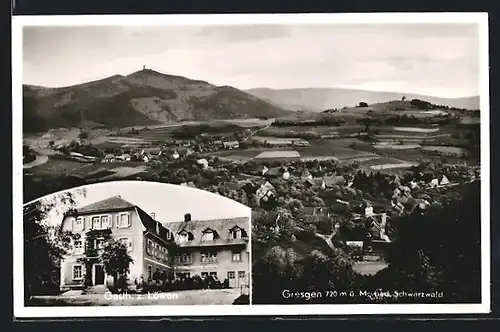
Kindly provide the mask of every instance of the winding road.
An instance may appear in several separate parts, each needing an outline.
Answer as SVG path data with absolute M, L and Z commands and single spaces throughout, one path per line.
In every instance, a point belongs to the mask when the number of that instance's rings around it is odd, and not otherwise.
M 25 164 L 23 164 L 23 168 L 26 169 L 27 169 L 43 164 L 47 162 L 49 158 L 47 155 L 37 155 L 35 160 Z

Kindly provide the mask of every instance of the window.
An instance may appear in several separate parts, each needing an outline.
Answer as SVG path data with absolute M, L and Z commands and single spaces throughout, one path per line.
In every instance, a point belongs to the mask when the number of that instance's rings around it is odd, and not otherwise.
M 105 242 L 104 239 L 100 238 L 96 239 L 95 240 L 95 244 L 94 242 L 95 249 L 103 249 L 104 247 Z
M 201 256 L 201 262 L 207 262 L 209 261 L 208 254 L 209 253 L 203 253 L 202 251 Z
M 190 278 L 190 273 L 188 272 L 180 272 L 176 274 L 177 278 L 182 279 Z
M 171 233 L 172 232 L 168 231 L 166 233 L 166 239 L 169 240 L 171 239 Z
M 214 239 L 214 234 L 212 230 L 208 230 L 204 232 L 202 236 L 202 241 L 213 241 Z
M 238 274 L 239 279 L 243 279 L 247 276 L 246 275 L 245 271 L 239 271 Z
M 122 237 L 124 238 L 120 238 L 119 241 L 120 242 L 127 248 L 127 251 L 131 251 L 133 250 L 132 241 L 131 239 L 127 237 Z
M 201 255 L 201 261 L 205 263 L 210 262 L 216 262 L 217 260 L 217 252 L 202 252 Z
M 208 277 L 208 272 L 201 272 L 201 277 L 204 278 Z
M 126 228 L 130 226 L 130 222 L 129 213 L 120 213 L 118 216 L 117 228 Z
M 182 257 L 182 263 L 191 263 L 192 258 L 191 255 L 192 254 L 183 254 Z
M 235 272 L 233 271 L 228 271 L 228 279 L 235 279 Z
M 215 279 L 217 278 L 217 272 L 210 272 L 209 275 Z
M 182 257 L 180 255 L 176 255 L 178 256 L 175 256 L 175 263 L 181 263 Z
M 241 260 L 241 253 L 238 252 L 238 253 L 233 252 L 232 257 L 232 261 L 235 262 L 240 262 Z
M 188 233 L 186 232 L 184 232 L 180 234 L 179 237 L 179 242 L 182 243 L 187 242 L 188 240 Z
M 92 217 L 92 228 L 95 229 L 99 229 L 101 228 L 100 217 L 96 216 L 97 217 Z
M 106 229 L 106 228 L 110 228 L 111 226 L 110 220 L 109 216 L 101 216 L 101 228 Z
M 241 239 L 242 235 L 241 229 L 240 228 L 236 228 L 234 229 L 233 229 L 231 233 L 232 233 L 232 239 Z
M 74 219 L 73 230 L 76 231 L 83 231 L 84 229 L 84 218 L 82 217 L 78 217 Z
M 147 242 L 147 249 L 146 247 L 147 253 L 151 255 L 152 253 L 152 247 L 153 243 L 152 241 L 148 239 Z
M 152 278 L 152 267 L 151 265 L 147 265 L 147 270 L 148 280 L 151 280 Z
M 73 280 L 79 280 L 83 279 L 83 269 L 82 265 L 74 265 L 73 268 Z
M 83 241 L 81 240 L 75 240 L 74 243 L 74 253 L 77 254 L 82 254 L 83 252 Z

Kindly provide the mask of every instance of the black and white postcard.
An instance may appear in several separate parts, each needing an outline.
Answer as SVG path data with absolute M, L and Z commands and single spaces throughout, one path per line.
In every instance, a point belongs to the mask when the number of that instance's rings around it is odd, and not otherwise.
M 487 313 L 490 309 L 490 246 L 488 16 L 484 13 L 374 14 L 42 16 L 13 17 L 14 293 L 15 317 L 164 316 Z

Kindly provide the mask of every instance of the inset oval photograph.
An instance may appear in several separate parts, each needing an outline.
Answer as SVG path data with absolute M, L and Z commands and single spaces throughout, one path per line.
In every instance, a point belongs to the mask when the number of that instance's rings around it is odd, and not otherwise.
M 186 305 L 249 304 L 250 292 L 250 224 L 251 208 L 216 194 L 183 186 L 140 181 L 120 181 L 89 185 L 49 195 L 24 205 L 24 306 L 82 306 Z

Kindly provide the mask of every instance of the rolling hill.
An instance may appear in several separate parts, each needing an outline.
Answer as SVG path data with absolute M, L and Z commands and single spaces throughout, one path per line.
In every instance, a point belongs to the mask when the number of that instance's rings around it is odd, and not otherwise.
M 186 120 L 199 120 L 247 118 L 265 117 L 270 118 L 289 115 L 293 113 L 280 107 L 240 90 L 227 86 L 216 86 L 204 81 L 194 80 L 183 77 L 163 74 L 149 69 L 145 69 L 126 76 L 118 75 L 95 81 L 67 87 L 55 88 L 27 85 L 23 85 L 23 127 L 25 132 L 44 131 L 51 128 L 68 127 L 104 126 L 110 128 L 180 122 Z
M 352 107 L 356 105 L 360 102 L 365 102 L 369 104 L 380 103 L 389 100 L 399 100 L 404 96 L 408 99 L 418 99 L 427 101 L 433 104 L 466 109 L 475 110 L 479 109 L 479 96 L 459 98 L 444 98 L 406 93 L 372 91 L 336 88 L 315 88 L 293 89 L 278 89 L 258 88 L 245 91 L 257 97 L 268 101 L 277 106 L 292 110 L 306 110 L 319 112 L 328 109 L 347 107 Z

